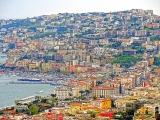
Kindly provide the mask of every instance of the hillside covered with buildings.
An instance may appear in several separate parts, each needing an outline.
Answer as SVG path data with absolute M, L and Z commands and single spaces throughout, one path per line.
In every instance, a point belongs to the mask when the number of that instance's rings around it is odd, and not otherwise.
M 1 69 L 6 70 L 39 73 L 48 73 L 63 74 L 67 75 L 71 74 L 75 76 L 75 78 L 68 81 L 61 86 L 54 89 L 51 98 L 45 98 L 46 101 L 36 98 L 37 102 L 33 103 L 37 108 L 46 107 L 44 111 L 30 112 L 23 112 L 31 108 L 29 102 L 27 107 L 18 108 L 17 113 L 13 109 L 11 113 L 15 114 L 15 116 L 11 115 L 7 110 L 2 111 L 2 116 L 7 114 L 10 117 L 14 119 L 15 117 L 24 118 L 30 117 L 35 120 L 45 119 L 62 120 L 67 120 L 71 119 L 80 120 L 84 119 L 87 120 L 101 120 L 113 119 L 113 118 L 121 120 L 156 120 L 156 118 L 160 117 L 160 85 L 159 87 L 160 76 L 160 16 L 154 14 L 152 10 L 131 9 L 133 10 L 120 11 L 107 13 L 100 12 L 82 13 L 73 14 L 71 13 L 62 13 L 50 15 L 44 15 L 36 17 L 23 19 L 9 20 L 0 20 L 0 49 L 8 55 L 8 58 L 5 63 L 1 65 Z M 48 104 L 53 103 L 52 106 Z M 19 111 L 23 109 L 24 111 Z

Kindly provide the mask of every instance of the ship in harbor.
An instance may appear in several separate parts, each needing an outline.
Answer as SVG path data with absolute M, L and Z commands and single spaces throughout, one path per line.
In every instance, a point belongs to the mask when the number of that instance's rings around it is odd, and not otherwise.
M 17 79 L 17 81 L 26 82 L 42 82 L 42 80 L 41 79 L 33 78 L 19 78 L 21 79 Z
M 42 75 L 36 75 L 38 76 L 34 75 L 35 76 L 31 75 L 30 76 L 28 75 L 24 75 L 24 77 L 18 78 L 17 81 L 12 81 L 8 83 L 13 84 L 49 84 L 54 86 L 66 84 L 66 82 L 70 80 L 72 77 L 68 76 L 70 77 L 59 76 L 55 75 L 50 76 L 52 75 L 48 76 L 50 75 L 46 76 Z
M 53 81 L 43 80 L 36 78 L 19 78 L 21 79 L 17 79 L 17 81 L 12 81 L 8 83 L 13 84 L 44 84 L 57 85 L 62 85 L 61 81 L 55 81 L 57 80 Z

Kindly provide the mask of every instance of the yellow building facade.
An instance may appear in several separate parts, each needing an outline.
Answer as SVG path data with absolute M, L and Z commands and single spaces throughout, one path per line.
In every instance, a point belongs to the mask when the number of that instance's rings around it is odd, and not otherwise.
M 28 68 L 29 66 L 29 70 L 35 69 L 39 68 L 39 66 L 38 62 L 33 62 L 35 63 L 29 63 Z
M 42 71 L 45 72 L 49 72 L 53 70 L 52 64 L 50 63 L 42 63 Z
M 19 60 L 18 62 L 17 60 L 16 66 L 19 67 L 28 67 L 29 61 L 30 60 Z
M 108 109 L 111 108 L 111 104 L 112 102 L 110 98 L 106 98 L 108 99 L 99 99 L 92 101 L 91 100 L 91 104 L 92 106 L 104 109 Z

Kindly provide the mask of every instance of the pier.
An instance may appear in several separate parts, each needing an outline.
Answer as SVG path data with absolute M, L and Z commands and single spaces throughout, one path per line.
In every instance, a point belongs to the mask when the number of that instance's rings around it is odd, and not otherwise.
M 31 96 L 27 97 L 24 98 L 18 100 L 20 101 L 24 101 L 35 98 L 35 96 Z
M 23 104 L 27 104 L 30 103 L 35 100 L 35 96 L 30 96 L 23 98 L 19 99 L 19 103 Z
M 35 96 L 29 96 L 21 99 L 19 99 L 19 102 L 23 104 L 26 103 L 31 103 L 35 98 Z M 1 107 L 0 110 L 12 109 L 10 108 L 15 107 L 15 105 L 10 105 L 12 106 Z
M 64 84 L 62 83 L 58 83 L 44 82 L 15 82 L 11 81 L 13 82 L 9 82 L 9 84 L 49 84 L 55 86 L 59 86 Z

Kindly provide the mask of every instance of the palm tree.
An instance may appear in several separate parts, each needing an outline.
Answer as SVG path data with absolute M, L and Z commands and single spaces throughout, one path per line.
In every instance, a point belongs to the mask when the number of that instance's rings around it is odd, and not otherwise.
M 98 81 L 96 82 L 97 86 L 102 84 L 104 82 L 100 81 Z
M 16 106 L 17 105 L 19 104 L 19 100 L 16 100 L 14 101 Z
M 56 94 L 51 94 L 52 97 L 56 97 Z
M 115 75 L 113 74 L 110 75 L 112 79 L 113 79 Z
M 98 98 L 95 96 L 93 96 L 93 100 L 96 100 Z
M 91 92 L 89 90 L 85 90 L 87 96 L 89 93 Z
M 69 92 L 70 100 L 71 102 L 71 96 L 74 94 L 70 93 Z
M 36 101 L 37 100 L 40 100 L 41 98 L 41 96 L 35 96 Z
M 81 93 L 81 100 L 82 98 L 82 94 L 86 91 L 80 90 L 79 93 Z

